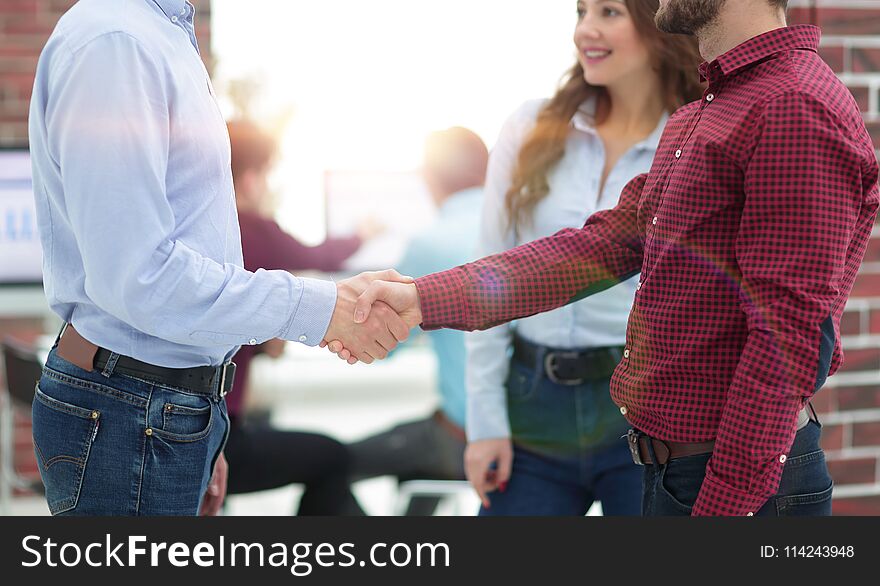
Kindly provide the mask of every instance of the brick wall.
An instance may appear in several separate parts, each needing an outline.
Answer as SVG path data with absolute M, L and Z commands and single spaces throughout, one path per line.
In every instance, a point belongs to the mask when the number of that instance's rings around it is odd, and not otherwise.
M 41 50 L 59 17 L 74 4 L 74 0 L 1 0 L 0 5 L 0 145 L 21 145 L 27 142 L 27 112 L 37 60 Z M 197 33 L 200 49 L 209 69 L 212 65 L 210 46 L 210 0 L 195 0 L 193 3 L 197 10 Z
M 834 514 L 880 515 L 880 223 L 873 235 L 866 258 L 841 324 L 845 361 L 841 372 L 830 379 L 814 401 L 824 427 L 823 442 L 835 482 Z M 880 0 L 791 0 L 789 21 L 793 23 L 815 23 L 823 29 L 821 55 L 851 90 L 863 112 L 876 147 L 880 148 Z

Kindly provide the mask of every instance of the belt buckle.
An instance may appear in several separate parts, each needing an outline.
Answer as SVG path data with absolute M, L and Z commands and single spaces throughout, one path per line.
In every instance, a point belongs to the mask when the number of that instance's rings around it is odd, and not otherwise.
M 633 461 L 637 465 L 641 466 L 645 465 L 641 457 L 639 447 L 639 440 L 641 434 L 634 429 L 630 429 L 627 433 L 626 437 Z
M 557 377 L 555 371 L 556 362 L 557 357 L 562 358 L 576 358 L 580 355 L 576 352 L 570 351 L 551 351 L 546 353 L 544 360 L 544 369 L 548 378 L 553 382 L 565 386 L 575 386 L 584 383 L 584 378 L 572 379 L 568 379 L 564 380 Z
M 220 398 L 222 399 L 228 394 L 228 390 L 226 386 L 226 382 L 229 375 L 230 376 L 234 376 L 235 368 L 235 362 L 230 361 L 220 366 L 221 374 L 219 387 L 218 392 Z M 228 375 L 228 373 L 231 369 L 232 374 Z M 233 368 L 228 368 L 231 366 Z

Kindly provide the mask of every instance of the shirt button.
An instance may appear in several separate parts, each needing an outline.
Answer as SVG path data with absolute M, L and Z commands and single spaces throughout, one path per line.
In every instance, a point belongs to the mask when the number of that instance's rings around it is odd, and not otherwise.
M 640 291 L 642 284 L 641 282 L 637 284 L 636 291 Z
M 652 225 L 656 225 L 658 221 L 658 218 L 656 217 L 655 216 L 652 220 Z
M 787 459 L 786 455 L 782 454 L 784 455 L 780 455 L 779 460 L 779 462 L 784 464 L 785 463 Z
M 747 516 L 754 516 L 754 513 L 753 512 L 749 512 L 748 514 L 747 512 Z
M 714 94 L 711 93 L 706 96 L 706 101 L 709 102 L 713 101 L 715 97 Z
M 630 354 L 630 353 L 629 349 L 625 349 L 623 354 L 624 358 L 628 358 Z
M 172 15 L 174 16 L 171 16 L 171 21 L 175 23 L 178 21 L 178 17 L 176 15 Z
M 681 149 L 677 149 L 679 150 L 676 150 L 675 155 L 674 155 L 676 159 L 680 158 L 682 154 L 682 150 Z
M 255 345 L 257 344 L 257 340 L 255 338 L 251 338 L 248 342 L 249 345 Z
M 625 406 L 621 406 L 623 407 L 620 407 L 620 412 L 622 415 L 626 415 L 627 411 L 627 409 Z
M 298 337 L 299 342 L 306 342 L 308 338 L 307 337 L 306 335 L 302 335 Z

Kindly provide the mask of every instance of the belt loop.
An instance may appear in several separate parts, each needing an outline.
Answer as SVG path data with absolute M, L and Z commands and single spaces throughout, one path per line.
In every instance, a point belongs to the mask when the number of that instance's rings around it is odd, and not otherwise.
M 110 352 L 110 355 L 101 373 L 104 377 L 108 378 L 112 375 L 115 368 L 120 355 L 114 352 Z
M 653 443 L 653 437 L 645 435 L 645 442 L 651 458 L 655 471 L 658 475 L 661 471 L 661 465 L 659 462 Z
M 52 347 L 52 350 L 56 348 L 61 338 L 64 334 L 69 324 L 69 322 L 65 320 L 57 336 L 56 337 Z
M 820 428 L 822 427 L 821 423 L 819 420 L 817 413 L 812 404 L 809 400 L 807 403 L 807 405 L 812 413 L 813 419 Z

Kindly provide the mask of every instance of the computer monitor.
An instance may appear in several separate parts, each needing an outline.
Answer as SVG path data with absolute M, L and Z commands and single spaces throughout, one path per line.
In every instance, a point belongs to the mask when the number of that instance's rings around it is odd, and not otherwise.
M 435 218 L 436 210 L 426 186 L 419 172 L 395 172 L 368 170 L 334 170 L 325 172 L 325 196 L 327 237 L 345 237 L 356 233 L 358 225 L 365 220 L 373 221 L 384 227 L 385 231 L 367 243 L 345 263 L 345 271 L 355 272 L 396 267 L 402 258 L 409 240 Z
M 42 253 L 36 222 L 31 166 L 29 153 L 26 148 L 0 148 L 0 285 L 37 285 L 42 283 Z

